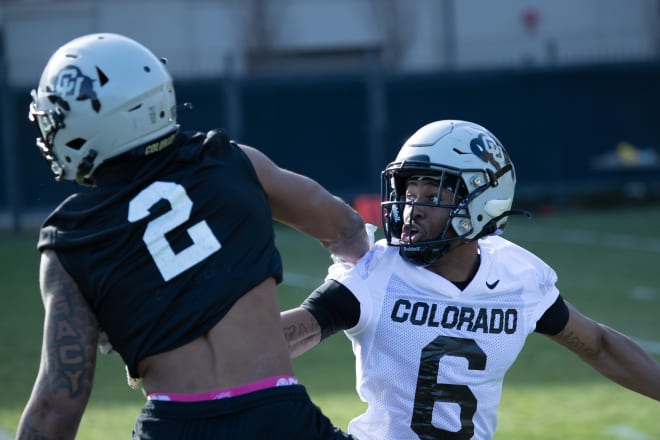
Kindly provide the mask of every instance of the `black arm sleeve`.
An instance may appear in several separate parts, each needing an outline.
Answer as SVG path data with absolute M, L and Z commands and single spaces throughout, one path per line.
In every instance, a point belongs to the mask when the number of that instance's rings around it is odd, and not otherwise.
M 312 314 L 317 321 L 321 329 L 321 340 L 326 338 L 339 331 L 348 329 L 353 327 L 358 323 L 360 312 L 360 306 L 359 302 L 348 288 L 334 280 L 327 280 L 324 284 L 320 286 L 305 299 L 301 306 Z
M 565 326 L 568 320 L 569 312 L 567 307 L 561 295 L 559 295 L 555 302 L 549 307 L 537 322 L 535 332 L 553 336 L 559 333 Z

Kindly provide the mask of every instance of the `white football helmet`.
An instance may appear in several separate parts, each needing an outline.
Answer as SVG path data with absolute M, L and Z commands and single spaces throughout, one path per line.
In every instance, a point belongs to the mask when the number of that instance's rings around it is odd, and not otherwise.
M 92 174 L 102 162 L 143 145 L 142 155 L 162 150 L 171 143 L 177 130 L 175 93 L 171 77 L 161 60 L 136 41 L 120 35 L 104 33 L 79 37 L 60 47 L 51 57 L 43 72 L 37 89 L 32 91 L 29 118 L 38 125 L 41 135 L 37 140 L 37 146 L 50 165 L 57 180 L 73 180 L 81 184 L 93 184 Z
M 409 261 L 424 266 L 431 264 L 448 251 L 450 242 L 456 240 L 470 241 L 503 230 L 510 214 L 527 214 L 520 211 L 511 211 L 516 181 L 514 166 L 500 141 L 485 128 L 474 123 L 455 120 L 443 120 L 427 124 L 414 133 L 404 144 L 394 161 L 389 164 L 382 173 L 381 198 L 384 231 L 389 245 L 400 246 L 400 254 Z M 432 206 L 449 209 L 449 218 L 440 237 L 422 242 L 406 243 L 399 240 L 404 222 L 403 213 L 406 204 L 412 209 L 420 205 Z M 438 195 L 444 188 L 454 193 L 451 204 L 429 203 L 406 200 L 406 182 L 410 177 L 435 179 L 439 184 Z

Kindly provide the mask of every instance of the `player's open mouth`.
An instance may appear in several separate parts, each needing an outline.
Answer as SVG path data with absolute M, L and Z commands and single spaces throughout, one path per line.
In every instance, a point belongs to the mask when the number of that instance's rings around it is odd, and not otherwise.
M 421 240 L 422 234 L 417 226 L 413 224 L 408 223 L 403 225 L 401 237 L 401 242 L 409 243 L 413 243 Z

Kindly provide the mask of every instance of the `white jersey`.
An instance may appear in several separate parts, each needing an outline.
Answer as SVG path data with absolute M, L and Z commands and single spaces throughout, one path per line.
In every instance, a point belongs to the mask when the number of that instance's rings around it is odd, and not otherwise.
M 489 237 L 479 241 L 481 264 L 471 283 L 462 291 L 449 281 L 426 269 L 408 263 L 399 256 L 398 249 L 381 240 L 353 267 L 336 263 L 330 267 L 328 277 L 346 286 L 360 301 L 360 317 L 357 325 L 345 332 L 351 341 L 356 359 L 356 388 L 361 399 L 368 403 L 367 411 L 350 422 L 348 431 L 358 439 L 491 439 L 494 434 L 504 375 L 518 356 L 528 335 L 533 332 L 537 321 L 558 297 L 555 272 L 535 255 L 500 237 Z

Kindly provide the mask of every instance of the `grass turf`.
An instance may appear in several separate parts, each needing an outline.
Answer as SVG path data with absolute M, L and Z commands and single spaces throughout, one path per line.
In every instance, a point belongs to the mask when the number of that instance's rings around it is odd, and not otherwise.
M 642 341 L 659 356 L 660 334 L 660 271 L 657 264 L 660 253 L 660 207 L 592 212 L 572 212 L 531 219 L 513 218 L 505 236 L 535 252 L 556 269 L 559 275 L 559 287 L 565 297 L 589 316 Z M 533 335 L 505 380 L 496 439 L 535 439 L 580 438 L 652 440 L 660 437 L 659 403 L 619 387 L 601 377 L 572 354 L 539 335 Z M 0 385 L 0 429 L 13 434 L 38 368 L 43 314 L 38 288 L 38 254 L 35 248 L 36 231 L 27 231 L 17 236 L 0 230 Z M 365 409 L 354 391 L 354 365 L 349 343 L 343 335 L 336 335 L 294 362 L 298 377 L 307 387 L 313 399 L 338 426 L 345 428 L 350 419 Z M 135 418 L 143 401 L 143 395 L 126 387 L 123 366 L 118 356 L 99 356 L 94 390 L 79 431 L 79 438 L 87 439 L 128 438 Z M 314 241 L 284 227 L 277 226 L 277 240 L 285 262 L 285 283 L 278 288 L 282 309 L 296 306 L 322 280 L 330 260 L 326 251 Z

